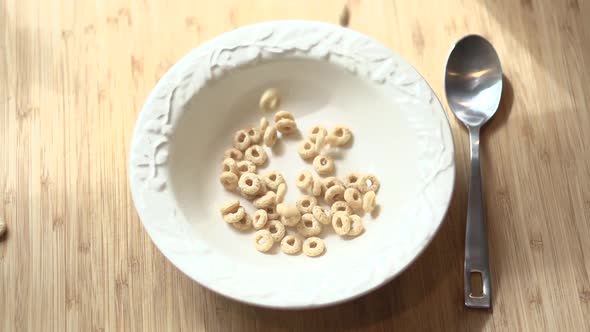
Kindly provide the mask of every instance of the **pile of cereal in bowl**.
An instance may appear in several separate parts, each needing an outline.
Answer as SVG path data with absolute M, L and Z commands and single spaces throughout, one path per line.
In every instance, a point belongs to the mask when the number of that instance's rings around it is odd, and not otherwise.
M 319 237 L 324 228 L 330 228 L 338 235 L 351 238 L 361 235 L 364 231 L 362 213 L 372 213 L 376 206 L 376 195 L 381 187 L 376 175 L 351 173 L 343 178 L 334 177 L 335 169 L 335 161 L 326 153 L 331 149 L 348 146 L 353 134 L 347 126 L 337 126 L 329 130 L 321 126 L 315 126 L 310 129 L 308 136 L 298 144 L 297 151 L 302 159 L 311 162 L 315 175 L 310 171 L 302 171 L 294 180 L 295 185 L 303 194 L 294 204 L 286 203 L 287 181 L 280 172 L 273 170 L 258 175 L 258 168 L 270 161 L 271 157 L 266 151 L 265 147 L 272 148 L 280 137 L 293 135 L 299 131 L 295 118 L 289 111 L 279 110 L 280 98 L 277 89 L 268 89 L 261 97 L 259 105 L 263 112 L 275 112 L 271 123 L 266 117 L 262 117 L 258 126 L 237 131 L 233 138 L 233 147 L 225 151 L 220 180 L 225 189 L 235 193 L 249 201 L 256 210 L 251 216 L 238 199 L 232 200 L 223 205 L 220 210 L 224 221 L 239 231 L 248 231 L 255 230 L 253 242 L 256 249 L 261 252 L 268 252 L 275 244 L 279 245 L 282 252 L 291 255 L 303 252 L 306 256 L 313 257 L 322 255 L 326 248 L 323 239 Z

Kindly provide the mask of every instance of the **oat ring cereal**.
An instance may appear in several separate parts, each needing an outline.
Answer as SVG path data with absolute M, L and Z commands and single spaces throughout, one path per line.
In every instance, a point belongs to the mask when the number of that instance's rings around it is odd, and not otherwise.
M 267 157 L 268 159 L 265 149 L 258 145 L 253 145 L 246 149 L 246 150 L 244 154 L 245 159 L 246 159 L 258 166 L 260 166 L 267 162 Z
M 302 172 L 297 176 L 296 181 L 296 186 L 301 190 L 307 190 L 311 185 L 313 180 L 311 174 L 308 172 Z
M 243 156 L 243 152 L 235 148 L 229 148 L 231 149 L 227 149 L 224 153 L 224 159 L 230 158 L 236 161 L 242 160 Z
M 235 133 L 233 141 L 233 147 L 237 149 L 243 151 L 248 148 L 251 144 L 252 142 L 250 137 L 246 131 L 244 130 L 240 130 Z
M 236 212 L 240 206 L 240 201 L 238 200 L 233 200 L 226 202 L 220 209 L 221 215 L 223 216 L 229 213 Z
M 263 181 L 266 183 L 267 187 L 271 190 L 277 190 L 279 186 L 279 185 L 285 183 L 285 179 L 284 179 L 283 175 L 276 171 L 270 171 L 268 172 L 262 176 Z
M 287 111 L 282 110 L 277 112 L 276 112 L 274 116 L 274 122 L 277 123 L 282 120 L 285 119 L 294 121 L 294 118 L 292 114 L 291 113 Z
M 256 195 L 259 191 L 261 187 L 261 180 L 256 174 L 252 173 L 245 173 L 240 176 L 238 185 L 243 194 L 250 195 Z
M 326 213 L 324 209 L 320 206 L 316 206 L 312 209 L 312 213 L 315 219 L 317 220 L 322 224 L 326 225 L 330 224 L 331 220 L 330 219 L 330 215 Z
M 263 140 L 264 144 L 269 147 L 273 147 L 275 144 L 277 140 L 277 129 L 274 125 L 272 126 L 267 127 L 264 133 Z
M 321 196 L 323 189 L 323 185 L 320 179 L 314 179 L 312 185 L 311 191 L 312 195 L 316 197 Z
M 380 187 L 380 183 L 379 181 L 375 175 L 370 174 L 362 177 L 359 181 L 359 190 L 364 193 L 371 191 L 377 193 Z
M 266 117 L 262 117 L 259 122 L 259 129 L 262 135 L 264 135 L 265 132 L 269 125 L 269 123 Z
M 276 203 L 281 203 L 283 202 L 286 195 L 287 188 L 285 183 L 281 183 L 277 188 L 276 193 Z
M 251 217 L 247 214 L 245 214 L 244 218 L 243 218 L 237 222 L 231 224 L 233 227 L 241 231 L 245 231 L 251 229 L 252 225 L 252 221 Z
M 228 190 L 232 191 L 236 189 L 238 185 L 238 177 L 235 173 L 231 172 L 223 172 L 220 176 L 220 181 L 223 186 Z
M 278 90 L 274 88 L 270 88 L 272 89 L 267 89 L 262 95 L 259 102 L 259 108 L 263 111 L 273 111 L 277 109 L 280 105 L 280 99 Z
M 267 191 L 264 195 L 258 198 L 253 201 L 253 204 L 256 208 L 261 209 L 273 206 L 277 205 L 276 204 L 276 193 L 272 191 Z
M 301 221 L 297 225 L 297 230 L 302 236 L 307 237 L 316 236 L 320 234 L 322 230 L 321 224 L 314 218 L 312 214 L 306 214 L 301 217 Z
M 239 174 L 240 175 L 244 173 L 256 173 L 256 165 L 250 161 L 246 160 L 242 160 L 242 161 L 237 162 L 237 170 Z
M 344 199 L 353 210 L 357 210 L 362 209 L 362 204 L 363 202 L 361 194 L 356 188 L 349 188 L 345 190 L 344 195 Z
M 284 253 L 292 255 L 297 253 L 301 251 L 302 245 L 302 241 L 298 238 L 294 236 L 290 235 L 286 235 L 281 241 L 280 245 L 281 249 Z
M 349 128 L 342 126 L 338 126 L 333 129 L 330 132 L 328 136 L 328 141 L 329 141 L 331 145 L 337 146 L 341 146 L 346 144 L 351 140 L 352 136 L 352 134 Z
M 376 196 L 375 192 L 371 191 L 369 191 L 364 195 L 363 200 L 363 206 L 362 204 L 363 209 L 366 213 L 370 213 L 375 209 L 376 205 Z
M 295 133 L 297 130 L 297 126 L 294 120 L 286 119 L 282 119 L 276 123 L 277 130 L 281 133 L 285 135 L 289 135 Z
M 247 133 L 251 140 L 252 144 L 256 144 L 260 143 L 264 133 L 258 128 L 254 128 L 254 127 L 248 129 Z
M 335 185 L 326 190 L 326 192 L 324 196 L 325 201 L 329 204 L 331 204 L 337 201 L 341 201 L 344 200 L 344 194 L 345 190 L 343 186 L 339 185 Z
M 316 143 L 317 141 L 318 136 L 322 136 L 326 137 L 327 135 L 327 130 L 324 128 L 320 126 L 315 126 L 311 128 L 309 132 L 309 137 L 312 142 Z
M 311 213 L 313 208 L 317 205 L 317 198 L 312 196 L 308 196 L 306 195 L 297 200 L 296 205 L 301 214 L 304 214 Z
M 356 236 L 362 233 L 364 229 L 363 223 L 361 217 L 357 215 L 352 215 L 349 217 L 351 221 L 351 228 L 347 235 L 350 236 Z
M 255 229 L 259 230 L 263 228 L 266 224 L 268 220 L 268 214 L 265 210 L 261 209 L 258 209 L 254 214 L 252 224 Z
M 359 189 L 360 183 L 360 181 L 362 177 L 360 174 L 356 173 L 350 173 L 344 178 L 344 182 L 347 188 L 354 188 Z
M 344 201 L 337 201 L 333 203 L 331 207 L 331 212 L 334 214 L 338 212 L 344 212 L 348 214 L 350 214 L 353 212 L 350 206 Z
M 338 212 L 332 215 L 332 225 L 335 232 L 339 235 L 347 235 L 351 228 L 351 221 L 349 215 L 345 212 Z
M 234 223 L 238 222 L 244 218 L 246 214 L 244 209 L 243 207 L 239 207 L 235 212 L 232 212 L 228 213 L 223 216 L 224 221 L 231 224 Z
M 336 185 L 344 186 L 343 182 L 337 178 L 335 177 L 329 177 L 324 180 L 324 187 L 326 190 Z
M 272 237 L 275 242 L 279 242 L 284 237 L 286 232 L 285 227 L 280 221 L 276 220 L 269 220 L 267 223 L 267 227 L 266 229 L 271 233 Z
M 276 219 L 280 217 L 280 216 L 276 210 L 276 207 L 272 206 L 268 207 L 262 209 L 267 212 L 268 218 L 268 220 L 272 219 Z
M 319 238 L 315 237 L 309 237 L 303 242 L 303 246 L 302 246 L 304 254 L 310 257 L 315 257 L 320 255 L 324 252 L 325 248 L 325 245 L 323 240 Z
M 308 139 L 301 142 L 298 146 L 298 153 L 302 159 L 307 160 L 311 159 L 317 156 L 318 154 L 315 144 Z
M 256 232 L 254 236 L 254 244 L 256 249 L 261 252 L 265 252 L 269 251 L 272 247 L 274 243 L 274 241 L 272 237 L 272 234 L 267 230 L 261 229 Z
M 333 173 L 335 169 L 335 167 L 334 160 L 327 156 L 319 155 L 314 158 L 313 162 L 313 166 L 317 173 L 321 175 L 329 175 Z
M 231 172 L 237 175 L 239 173 L 237 163 L 234 159 L 230 158 L 227 158 L 223 160 L 222 165 L 222 171 L 225 172 Z

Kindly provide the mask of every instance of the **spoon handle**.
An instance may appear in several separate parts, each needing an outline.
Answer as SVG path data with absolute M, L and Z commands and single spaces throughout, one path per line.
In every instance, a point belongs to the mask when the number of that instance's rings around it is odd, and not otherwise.
M 468 198 L 468 206 L 466 228 L 465 259 L 464 264 L 464 294 L 465 306 L 471 308 L 480 308 L 487 309 L 491 308 L 491 282 L 489 266 L 487 232 L 484 217 L 480 163 L 480 149 L 479 128 L 469 128 L 471 152 L 471 167 Z M 481 292 L 473 288 L 474 279 L 479 277 L 481 281 Z

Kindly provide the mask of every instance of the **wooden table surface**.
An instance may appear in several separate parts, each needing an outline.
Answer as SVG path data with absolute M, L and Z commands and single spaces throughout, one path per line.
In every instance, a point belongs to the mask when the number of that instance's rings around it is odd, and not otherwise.
M 423 255 L 401 276 L 376 291 L 348 303 L 317 310 L 283 311 L 258 308 L 230 301 L 203 288 L 178 271 L 157 250 L 142 227 L 130 198 L 126 167 L 132 131 L 142 103 L 160 76 L 180 57 L 203 42 L 239 26 L 275 19 L 310 19 L 337 23 L 343 2 L 339 0 L 272 1 L 204 0 L 41 1 L 5 0 L 0 3 L 0 216 L 7 222 L 8 232 L 0 242 L 0 331 L 113 331 L 117 330 L 304 331 L 348 330 L 381 331 L 403 330 L 492 331 L 589 331 L 590 323 L 590 89 L 590 0 L 371 1 L 351 0 L 350 27 L 373 37 L 397 51 L 421 72 L 444 102 L 442 71 L 450 45 L 466 33 L 479 33 L 490 39 L 501 56 L 507 80 L 505 95 L 500 111 L 483 133 L 483 167 L 494 293 L 494 312 L 466 310 L 462 304 L 462 272 L 466 207 L 468 144 L 466 130 L 451 116 L 456 148 L 457 178 L 456 191 L 444 226 Z

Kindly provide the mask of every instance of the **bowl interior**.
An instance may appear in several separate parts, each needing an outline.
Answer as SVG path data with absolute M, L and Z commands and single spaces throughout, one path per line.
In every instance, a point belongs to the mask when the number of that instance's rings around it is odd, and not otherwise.
M 282 58 L 234 71 L 208 84 L 187 103 L 170 142 L 169 176 L 171 188 L 181 212 L 194 229 L 194 236 L 215 251 L 235 262 L 239 268 L 258 269 L 267 277 L 290 283 L 301 283 L 303 274 L 317 274 L 318 278 L 336 273 L 354 273 L 353 266 L 373 255 L 376 243 L 404 243 L 404 238 L 418 226 L 401 217 L 419 189 L 415 135 L 410 128 L 408 122 L 388 95 L 386 89 L 350 73 L 338 66 L 318 60 Z M 380 207 L 373 215 L 364 215 L 365 233 L 355 238 L 341 238 L 325 225 L 322 236 L 325 240 L 327 249 L 324 255 L 316 259 L 282 254 L 277 248 L 266 255 L 256 251 L 253 244 L 253 231 L 244 233 L 235 230 L 222 220 L 218 208 L 227 200 L 240 197 L 224 190 L 218 180 L 224 151 L 231 146 L 235 130 L 257 125 L 260 118 L 265 115 L 272 124 L 272 114 L 264 114 L 258 108 L 258 100 L 263 91 L 271 87 L 279 88 L 282 99 L 281 109 L 294 113 L 301 135 L 279 139 L 273 150 L 266 148 L 270 162 L 259 170 L 259 174 L 269 170 L 278 170 L 286 177 L 288 186 L 287 202 L 293 203 L 302 194 L 293 183 L 296 176 L 302 170 L 314 171 L 311 164 L 302 160 L 297 153 L 297 144 L 313 125 L 320 125 L 330 128 L 340 123 L 351 128 L 354 138 L 350 146 L 330 151 L 336 162 L 337 176 L 342 176 L 350 172 L 373 173 L 381 180 L 381 188 L 377 197 Z M 247 200 L 239 198 L 251 214 L 256 210 Z

